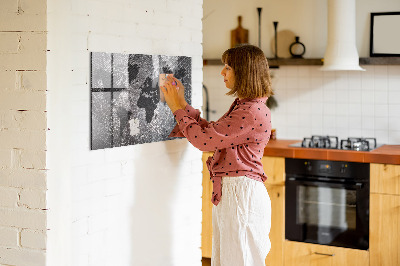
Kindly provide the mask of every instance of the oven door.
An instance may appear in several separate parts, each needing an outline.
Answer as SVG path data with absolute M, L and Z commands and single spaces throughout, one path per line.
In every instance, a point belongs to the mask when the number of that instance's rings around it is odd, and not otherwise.
M 354 183 L 323 181 L 317 179 L 312 181 L 304 178 L 286 176 L 286 206 L 285 210 L 286 218 L 285 229 L 286 239 L 296 241 L 360 249 L 367 250 L 369 245 L 369 187 L 368 183 Z

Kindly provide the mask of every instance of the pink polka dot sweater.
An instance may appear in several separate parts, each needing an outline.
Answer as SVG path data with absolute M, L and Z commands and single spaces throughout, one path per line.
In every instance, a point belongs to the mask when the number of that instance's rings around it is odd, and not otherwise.
M 178 123 L 171 133 L 169 137 L 186 137 L 191 144 L 202 151 L 214 151 L 214 155 L 208 158 L 207 163 L 213 185 L 213 193 L 211 201 L 214 205 L 218 205 L 221 199 L 221 181 L 224 176 L 245 176 L 263 182 L 267 179 L 261 163 L 264 150 L 270 138 L 271 122 L 270 111 L 266 105 L 267 97 L 263 98 L 235 100 L 226 114 L 224 114 L 217 122 L 209 122 L 200 117 L 200 111 L 195 109 L 189 105 L 182 109 L 175 111 L 174 115 Z

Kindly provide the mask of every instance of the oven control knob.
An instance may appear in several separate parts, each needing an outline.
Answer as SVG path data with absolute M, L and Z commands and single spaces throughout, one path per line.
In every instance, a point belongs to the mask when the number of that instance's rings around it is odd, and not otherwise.
M 305 167 L 307 171 L 311 171 L 312 169 L 311 162 L 305 162 Z
M 345 173 L 347 168 L 347 164 L 342 164 L 340 171 L 341 174 L 344 174 Z

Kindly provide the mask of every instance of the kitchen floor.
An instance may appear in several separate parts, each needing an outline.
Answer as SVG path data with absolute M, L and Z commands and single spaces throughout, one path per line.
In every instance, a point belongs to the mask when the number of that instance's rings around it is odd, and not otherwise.
M 211 266 L 211 259 L 209 258 L 204 258 L 203 256 L 202 261 L 202 266 Z

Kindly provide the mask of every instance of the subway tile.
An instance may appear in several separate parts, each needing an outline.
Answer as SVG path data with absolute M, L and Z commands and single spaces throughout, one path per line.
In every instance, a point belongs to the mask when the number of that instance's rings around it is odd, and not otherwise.
M 373 130 L 375 125 L 375 123 L 374 119 L 370 116 L 364 116 L 360 119 L 362 119 L 362 129 L 365 130 Z
M 323 101 L 326 103 L 334 103 L 336 100 L 336 93 L 335 88 L 330 85 L 328 85 L 324 87 L 323 94 Z
M 361 88 L 361 72 L 359 71 L 352 71 L 348 72 L 348 86 L 349 90 L 360 90 Z
M 354 116 L 361 116 L 362 112 L 362 105 L 359 103 L 353 103 L 349 104 L 349 115 Z
M 395 76 L 400 77 L 400 65 L 395 65 L 391 66 L 388 66 L 388 74 L 389 78 L 393 76 Z
M 334 79 L 335 77 L 335 71 L 321 71 L 323 74 L 324 79 Z
M 391 104 L 400 104 L 400 90 L 396 91 L 389 91 L 388 94 L 388 103 Z
M 298 81 L 298 88 L 301 88 L 310 89 L 310 81 L 309 77 L 307 77 L 299 76 L 297 83 Z
M 342 116 L 347 116 L 349 113 L 349 105 L 345 103 L 336 103 L 336 114 Z
M 344 128 L 342 128 L 338 127 L 336 132 L 336 136 L 339 138 L 339 142 L 338 144 L 340 147 L 340 141 L 341 139 L 345 139 L 349 137 L 349 131 L 348 127 Z
M 340 71 L 341 72 L 337 74 L 336 79 L 336 85 L 335 85 L 338 90 L 347 90 L 349 86 L 349 83 L 348 72 Z
M 376 91 L 375 89 L 374 96 L 374 100 L 375 104 L 383 104 L 388 103 L 388 92 L 386 91 Z
M 298 70 L 298 77 L 304 78 L 305 79 L 309 79 L 311 75 L 311 71 L 310 67 L 306 66 L 307 67 L 299 67 Z
M 351 127 L 350 126 L 349 131 L 348 137 L 358 137 L 362 136 L 362 129 L 360 128 L 355 128 Z
M 285 76 L 288 77 L 298 77 L 298 67 L 296 66 L 289 66 L 285 67 L 286 71 Z
M 388 107 L 389 117 L 399 117 L 400 115 L 400 104 L 388 104 Z
M 311 134 L 309 135 L 324 135 L 326 132 L 325 133 L 322 127 L 312 127 L 311 130 Z M 303 137 L 305 137 L 304 135 Z
M 374 81 L 374 90 L 377 91 L 386 91 L 388 88 L 388 79 L 386 78 L 375 78 Z
M 349 91 L 347 90 L 337 90 L 336 95 L 336 103 L 339 104 L 337 103 L 348 104 L 350 102 L 349 95 Z
M 360 116 L 350 116 L 348 117 L 349 129 L 361 129 L 362 127 L 362 121 Z
M 347 129 L 349 125 L 348 124 L 348 120 L 349 122 L 348 116 L 342 115 L 337 115 L 336 118 L 336 127 L 339 129 Z
M 387 78 L 388 70 L 388 66 L 386 65 L 375 65 L 374 68 L 374 77 L 375 79 L 379 78 L 383 78 L 385 79 Z
M 319 114 L 322 116 L 323 112 L 323 108 L 324 104 L 322 102 L 318 101 L 312 101 L 311 104 L 311 109 L 312 115 Z
M 388 109 L 388 105 L 386 104 L 375 104 L 374 108 L 375 110 L 375 117 L 388 117 L 388 113 L 389 113 Z
M 395 91 L 396 91 L 400 90 L 400 74 L 396 75 L 398 76 L 392 75 L 394 76 L 389 76 L 388 81 L 388 90 Z
M 400 131 L 389 131 L 389 136 L 388 143 L 395 144 L 399 144 L 400 142 Z
M 323 76 L 323 71 L 320 70 L 320 66 L 311 66 L 309 67 L 310 69 L 310 74 L 311 78 L 322 78 Z
M 374 79 L 372 75 L 368 75 L 366 74 L 362 76 L 361 82 L 361 86 L 362 90 L 373 90 L 374 88 Z
M 297 77 L 290 77 L 286 78 L 286 85 L 288 89 L 294 89 L 299 88 L 298 79 Z
M 323 128 L 328 131 L 326 131 L 327 133 L 325 134 L 331 134 L 329 130 L 334 129 L 336 130 L 335 126 L 336 124 L 336 118 L 338 118 L 334 115 L 324 115 L 323 120 Z
M 374 103 L 374 91 L 368 90 L 362 90 L 361 96 L 362 98 L 362 102 L 363 104 L 367 104 Z
M 361 137 L 367 138 L 371 138 L 374 137 L 374 130 L 370 128 L 363 128 L 361 133 Z
M 368 116 L 372 118 L 374 115 L 374 105 L 372 104 L 362 104 L 361 109 L 362 113 L 360 114 L 363 116 Z
M 386 130 L 386 132 L 389 128 L 389 118 L 387 117 L 375 117 L 375 121 L 374 126 L 375 126 L 375 130 Z
M 321 90 L 321 89 L 323 86 L 324 82 L 322 77 L 311 77 L 310 82 L 310 87 L 313 89 L 317 90 Z
M 361 103 L 362 101 L 362 90 L 349 90 L 348 93 L 348 98 L 350 103 Z
M 388 121 L 389 125 L 389 130 L 392 131 L 400 131 L 400 117 L 389 117 Z
M 380 144 L 384 144 L 388 143 L 389 139 L 389 137 L 388 130 L 376 129 L 375 128 L 374 135 L 377 140 L 378 145 Z

